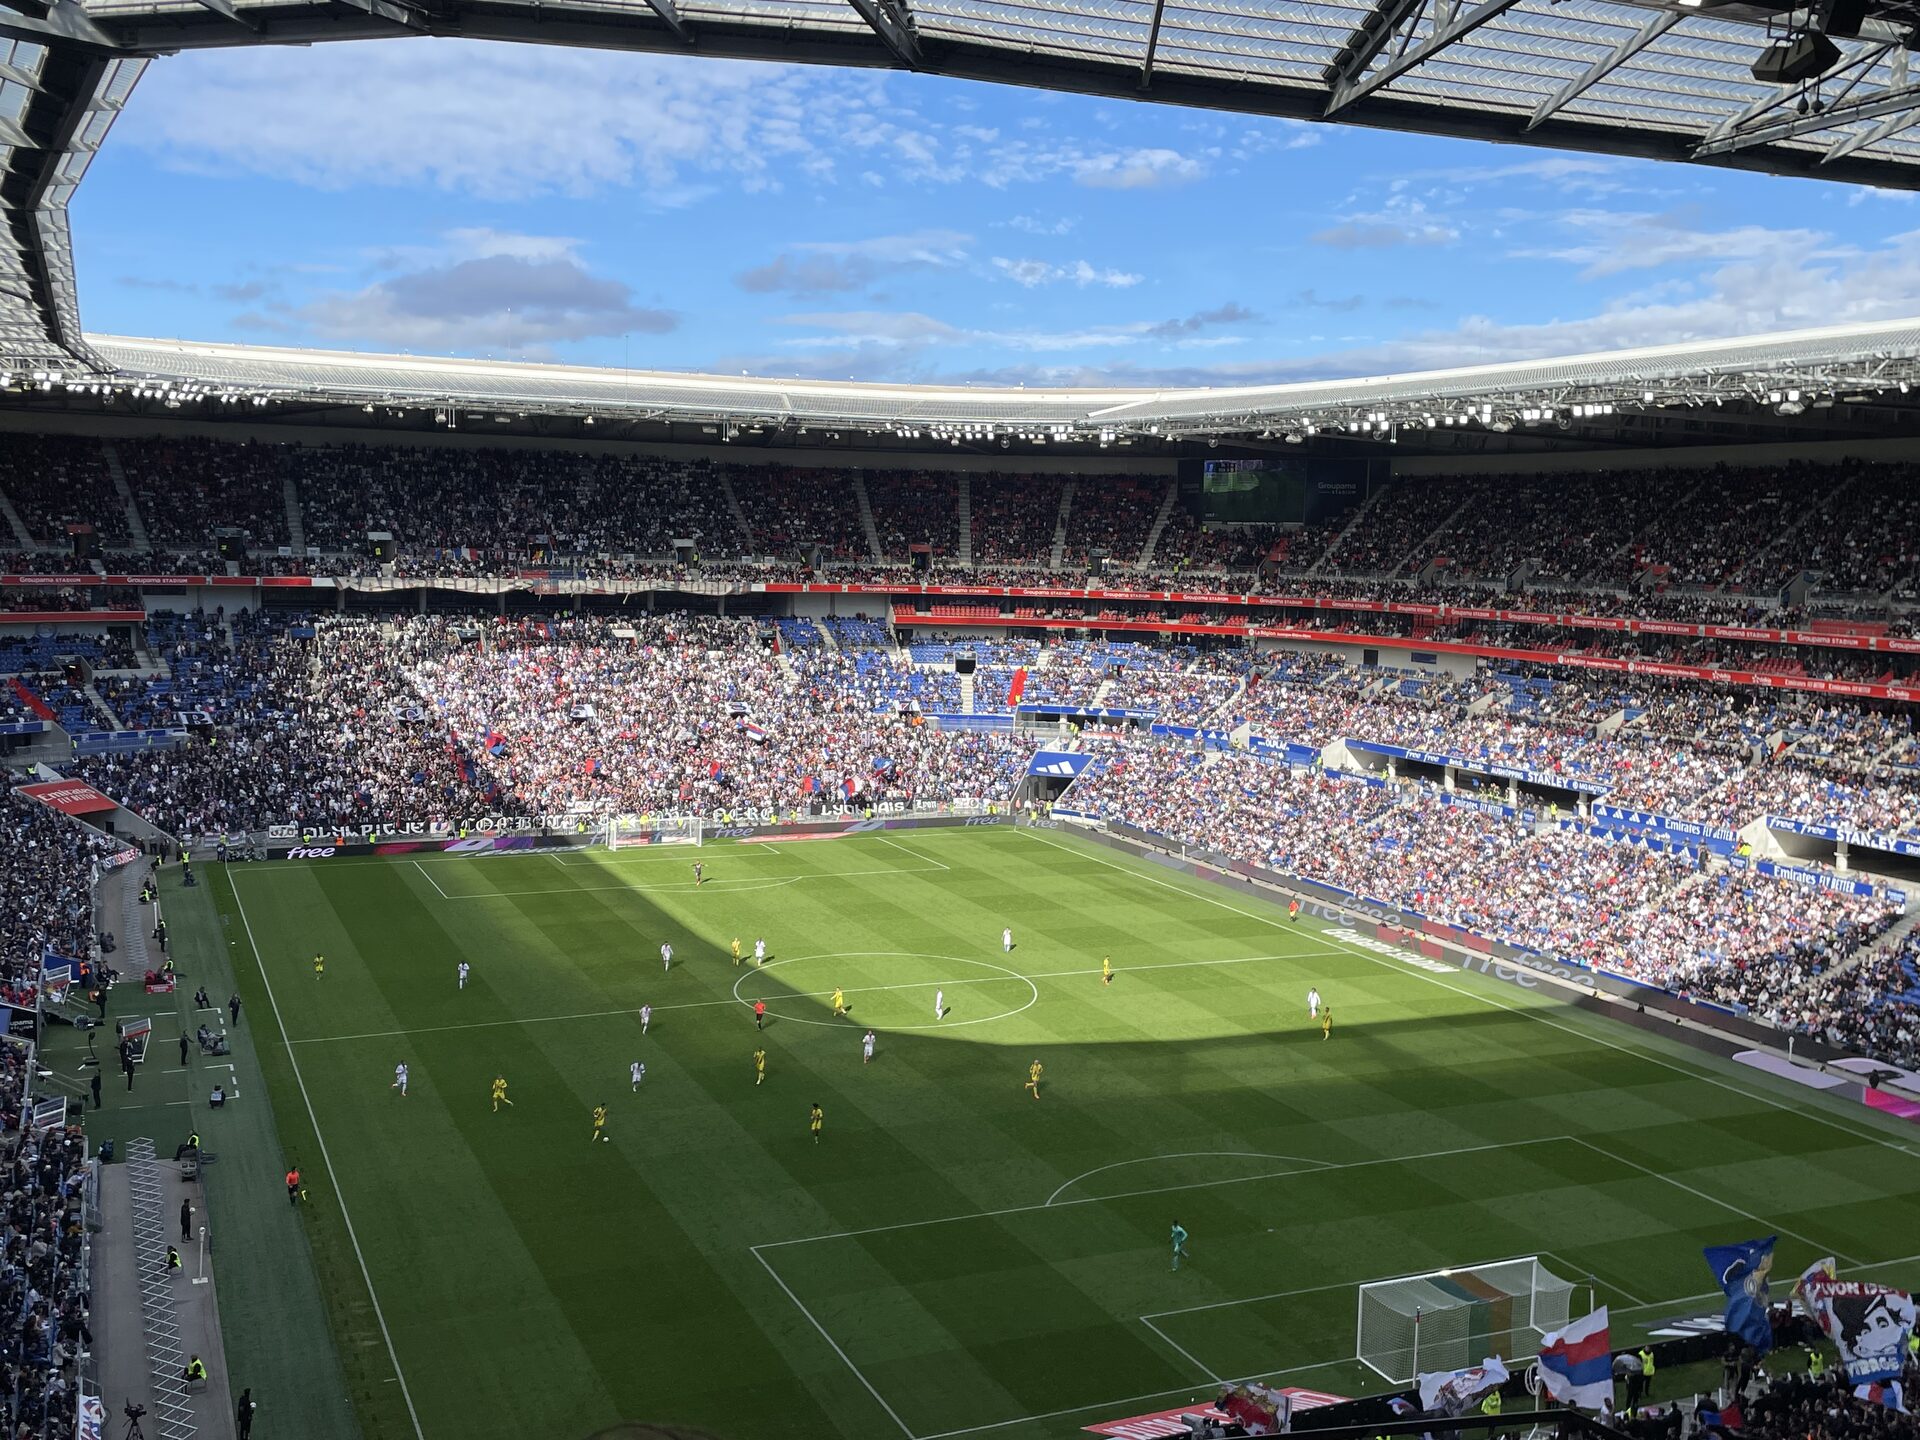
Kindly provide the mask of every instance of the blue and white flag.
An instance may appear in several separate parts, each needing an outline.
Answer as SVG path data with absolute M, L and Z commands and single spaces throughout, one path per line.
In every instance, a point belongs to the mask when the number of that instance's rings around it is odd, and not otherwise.
M 1767 1311 L 1770 1301 L 1769 1279 L 1777 1236 L 1729 1245 L 1706 1247 L 1702 1252 L 1727 1300 L 1724 1329 L 1749 1344 L 1759 1354 L 1764 1355 L 1772 1349 L 1772 1330 Z

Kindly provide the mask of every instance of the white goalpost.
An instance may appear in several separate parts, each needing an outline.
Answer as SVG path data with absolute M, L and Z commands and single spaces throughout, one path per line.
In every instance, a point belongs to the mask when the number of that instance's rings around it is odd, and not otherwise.
M 661 845 L 702 845 L 704 841 L 704 825 L 701 817 L 686 815 L 653 817 L 622 816 L 608 822 L 604 843 L 611 850 Z
M 1489 1356 L 1530 1356 L 1547 1334 L 1569 1323 L 1574 1283 L 1551 1273 L 1537 1256 L 1456 1267 L 1360 1284 L 1355 1357 L 1394 1384 L 1409 1384 L 1417 1374 L 1466 1368 Z

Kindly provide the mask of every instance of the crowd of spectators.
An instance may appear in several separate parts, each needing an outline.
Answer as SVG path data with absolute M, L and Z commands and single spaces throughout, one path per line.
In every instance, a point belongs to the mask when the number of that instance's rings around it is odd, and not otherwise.
M 1070 572 L 1084 573 L 1097 550 L 1124 567 L 1137 563 L 1174 481 L 1169 478 L 1115 475 L 1077 477 L 1074 500 L 1067 519 L 1063 563 Z
M 28 797 L 9 792 L 5 815 L 8 843 L 0 847 L 0 906 L 5 912 L 0 927 L 0 987 L 11 1000 L 34 994 L 42 957 L 48 951 L 71 956 L 87 956 L 94 938 L 90 888 L 95 865 L 120 849 L 110 837 L 60 815 Z
M 129 532 L 126 506 L 115 485 L 100 442 L 71 436 L 9 434 L 0 451 L 0 487 L 36 544 L 44 548 L 65 551 L 65 568 L 73 567 L 73 552 L 69 538 L 70 526 L 89 526 L 104 547 L 125 546 Z
M 959 534 L 957 477 L 938 471 L 866 472 L 865 482 L 882 552 L 893 562 L 908 562 L 915 546 L 926 545 L 932 565 L 948 565 L 956 554 Z
M 244 546 L 270 549 L 289 543 L 289 529 L 283 479 L 274 448 L 258 442 L 236 443 L 187 437 L 117 441 L 117 451 L 151 544 L 160 549 L 212 549 L 220 531 L 237 531 Z
M 31 1047 L 11 1038 L 0 1039 L 0 1170 L 4 1176 L 4 1231 L 0 1243 L 0 1392 L 8 1398 L 9 1434 L 15 1440 L 53 1440 L 75 1434 L 79 1354 L 92 1346 L 84 1189 L 88 1178 L 85 1139 L 78 1125 L 38 1129 L 29 1122 L 27 1104 L 33 1062 Z
M 1043 567 L 1049 563 L 1058 523 L 1064 481 L 1056 475 L 974 475 L 970 480 L 971 555 L 975 566 L 1025 565 Z M 1012 583 L 1036 583 L 1033 575 Z
M 746 521 L 755 554 L 805 558 L 817 547 L 824 559 L 842 561 L 873 558 L 863 535 L 856 493 L 848 477 L 829 470 L 775 466 L 729 468 L 730 483 Z

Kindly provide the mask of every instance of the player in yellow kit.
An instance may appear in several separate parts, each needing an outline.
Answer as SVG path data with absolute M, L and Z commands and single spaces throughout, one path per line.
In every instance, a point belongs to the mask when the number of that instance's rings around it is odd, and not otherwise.
M 824 1120 L 824 1112 L 818 1103 L 814 1103 L 810 1106 L 809 1117 L 809 1127 L 813 1141 L 817 1146 L 821 1136 Z
M 739 966 L 742 960 L 741 940 L 736 935 L 731 942 L 731 952 L 733 964 Z
M 833 1013 L 835 1017 L 843 1016 L 846 1012 L 847 1007 L 845 1002 L 844 991 L 837 986 L 833 991 L 832 998 Z
M 1324 1006 L 1321 1015 L 1321 1026 L 1323 1034 L 1323 1040 L 1330 1038 L 1332 1020 L 1330 1006 Z
M 596 1105 L 592 1110 L 593 1128 L 592 1142 L 598 1142 L 607 1140 L 604 1130 L 607 1113 L 605 1105 Z
M 511 1107 L 513 1103 L 506 1095 L 508 1083 L 504 1076 L 498 1076 L 492 1083 L 492 1109 L 496 1112 L 502 1103 Z
M 319 979 L 324 977 L 325 961 L 324 954 L 316 953 L 313 957 L 314 978 Z
M 1044 1067 L 1037 1059 L 1030 1066 L 1029 1079 L 1024 1088 L 1032 1092 L 1035 1099 L 1039 1099 L 1039 1085 Z
M 1102 962 L 1102 977 L 1103 985 L 1110 985 L 1114 974 L 1110 955 L 1105 955 Z
M 764 1081 L 766 1069 L 766 1051 L 762 1048 L 753 1052 L 753 1058 L 756 1071 L 756 1087 Z

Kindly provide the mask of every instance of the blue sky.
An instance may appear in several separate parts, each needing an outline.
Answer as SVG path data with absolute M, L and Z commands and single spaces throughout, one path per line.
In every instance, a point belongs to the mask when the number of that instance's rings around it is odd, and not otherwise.
M 404 41 L 192 54 L 153 62 L 74 204 L 83 314 L 88 329 L 122 334 L 850 379 L 1221 384 L 1399 371 L 1920 313 L 1920 213 L 1904 195 L 1826 184 L 1053 95 L 918 77 L 449 41 Z

